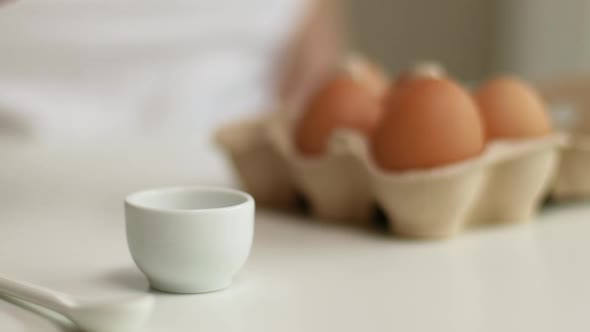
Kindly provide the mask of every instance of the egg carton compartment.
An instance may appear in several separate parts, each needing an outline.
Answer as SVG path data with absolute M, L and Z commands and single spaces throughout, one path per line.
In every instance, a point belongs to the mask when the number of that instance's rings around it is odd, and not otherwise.
M 474 159 L 459 163 L 430 170 L 397 173 L 385 172 L 374 166 L 369 158 L 365 157 L 369 167 L 376 199 L 387 215 L 394 233 L 410 237 L 433 238 L 452 236 L 472 225 L 502 223 L 516 223 L 528 221 L 534 215 L 549 189 L 558 161 L 557 147 L 564 140 L 560 135 L 523 142 L 497 141 L 489 144 L 483 154 Z
M 572 135 L 568 143 L 561 150 L 559 169 L 554 184 L 552 192 L 552 197 L 559 201 L 578 198 L 590 198 L 590 135 Z
M 320 157 L 309 158 L 301 155 L 296 151 L 292 141 L 294 121 L 283 115 L 278 114 L 274 117 L 268 119 L 266 128 L 269 141 L 287 165 L 296 189 L 305 199 L 312 215 L 325 222 L 341 222 L 363 224 L 369 223 L 373 214 L 375 205 L 370 178 L 363 161 L 349 151 L 347 146 L 338 146 L 338 140 L 332 140 L 329 152 Z
M 572 199 L 586 199 L 590 198 L 590 113 L 587 108 L 577 107 L 566 102 L 553 104 L 550 110 L 552 121 L 559 130 L 569 133 L 569 138 L 566 145 L 561 147 L 559 168 L 553 187 L 551 195 L 553 200 L 558 201 L 564 201 Z
M 250 193 L 260 205 L 274 208 L 289 209 L 296 205 L 297 195 L 290 172 L 285 161 L 271 144 L 266 135 L 266 127 L 271 115 L 266 114 L 254 119 L 239 121 L 223 127 L 216 132 L 215 137 L 216 142 L 220 145 L 229 157 L 240 180 L 244 189 Z
M 370 155 L 366 139 L 360 135 L 350 131 L 338 131 L 333 135 L 327 152 L 322 157 L 306 158 L 298 153 L 293 144 L 292 121 L 279 112 L 258 121 L 257 130 L 245 130 L 260 138 L 249 142 L 265 148 L 284 169 L 283 179 L 288 182 L 292 198 L 297 193 L 301 193 L 309 203 L 312 215 L 326 222 L 370 224 L 376 205 L 383 211 L 394 233 L 402 236 L 420 238 L 437 238 L 455 235 L 471 225 L 480 224 L 525 222 L 535 213 L 551 186 L 557 167 L 559 154 L 558 149 L 565 141 L 564 136 L 558 134 L 544 138 L 514 141 L 498 141 L 488 144 L 484 152 L 476 158 L 451 165 L 433 169 L 402 172 L 386 172 L 375 166 Z M 224 130 L 228 135 L 234 136 L 246 127 L 231 132 Z M 236 153 L 234 145 L 228 152 L 232 155 Z M 242 170 L 238 172 L 242 178 L 246 172 Z M 250 182 L 253 188 L 258 184 Z M 242 167 L 236 162 L 236 168 Z

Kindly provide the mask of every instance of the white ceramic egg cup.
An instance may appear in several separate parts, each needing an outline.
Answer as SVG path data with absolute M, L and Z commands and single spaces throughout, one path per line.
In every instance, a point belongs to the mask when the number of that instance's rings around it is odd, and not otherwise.
M 125 201 L 126 230 L 129 249 L 136 264 L 147 277 L 152 287 L 166 292 L 179 293 L 200 293 L 216 291 L 228 287 L 232 282 L 233 277 L 245 263 L 249 255 L 253 239 L 255 202 L 250 195 L 237 190 L 209 187 L 176 187 L 143 191 L 129 195 Z

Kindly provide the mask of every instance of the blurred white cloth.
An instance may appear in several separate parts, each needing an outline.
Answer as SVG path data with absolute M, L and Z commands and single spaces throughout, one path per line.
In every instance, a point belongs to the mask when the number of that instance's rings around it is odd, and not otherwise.
M 157 138 L 179 137 L 206 141 L 214 128 L 229 119 L 241 116 L 271 106 L 272 75 L 277 55 L 294 29 L 306 1 L 300 0 L 50 0 L 19 0 L 0 6 L 0 131 L 10 125 L 44 142 L 78 142 L 148 137 Z

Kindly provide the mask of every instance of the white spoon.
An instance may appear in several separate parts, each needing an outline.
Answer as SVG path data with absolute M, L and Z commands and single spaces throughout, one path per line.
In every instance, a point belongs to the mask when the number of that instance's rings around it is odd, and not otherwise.
M 154 298 L 149 295 L 138 295 L 122 299 L 106 301 L 86 300 L 79 299 L 57 292 L 21 281 L 16 281 L 0 276 L 0 292 L 46 308 L 61 314 L 73 321 L 79 328 L 87 332 L 129 332 L 137 330 L 145 323 L 152 311 L 154 304 Z

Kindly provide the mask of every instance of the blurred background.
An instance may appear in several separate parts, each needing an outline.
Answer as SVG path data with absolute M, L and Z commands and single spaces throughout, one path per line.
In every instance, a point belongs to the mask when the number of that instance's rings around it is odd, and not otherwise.
M 590 67 L 590 1 L 582 0 L 553 1 L 549 0 L 460 0 L 438 1 L 416 0 L 374 1 L 348 0 L 221 0 L 217 1 L 199 0 L 143 1 L 139 4 L 112 0 L 55 0 L 1 1 L 0 15 L 0 134 L 7 133 L 36 138 L 40 141 L 66 143 L 133 137 L 160 139 L 179 136 L 209 143 L 214 129 L 229 121 L 249 116 L 257 112 L 276 108 L 276 90 L 292 77 L 281 73 L 291 71 L 302 76 L 308 75 L 323 57 L 328 62 L 333 35 L 325 29 L 343 8 L 345 20 L 345 37 L 352 49 L 365 54 L 373 61 L 383 66 L 392 77 L 416 61 L 438 61 L 453 76 L 466 83 L 476 83 L 497 72 L 510 72 L 537 83 L 561 75 L 585 73 Z M 301 43 L 299 34 L 305 30 L 314 11 L 318 12 L 310 39 Z M 310 81 L 300 80 L 299 85 L 313 87 Z M 290 62 L 303 62 L 296 66 L 289 67 Z M 316 47 L 317 51 L 301 52 Z M 286 84 L 288 91 L 295 85 Z
M 393 73 L 417 60 L 437 60 L 446 66 L 452 74 L 466 81 L 479 81 L 493 73 L 507 71 L 516 73 L 526 78 L 535 80 L 546 79 L 554 75 L 569 74 L 590 69 L 590 0 L 566 0 L 562 1 L 544 0 L 499 0 L 495 1 L 481 0 L 464 0 L 434 1 L 422 0 L 372 1 L 346 0 L 347 16 L 354 45 L 388 68 Z

